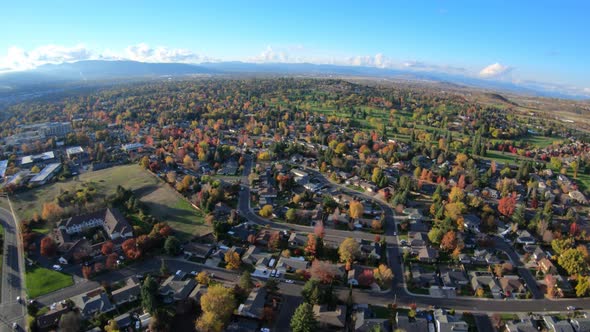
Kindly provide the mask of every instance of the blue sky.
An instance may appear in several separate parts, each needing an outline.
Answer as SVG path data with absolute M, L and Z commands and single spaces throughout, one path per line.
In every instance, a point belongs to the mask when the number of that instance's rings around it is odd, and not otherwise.
M 0 71 L 30 68 L 46 62 L 72 61 L 93 58 L 124 58 L 142 61 L 189 62 L 232 60 L 263 62 L 309 62 L 375 66 L 427 71 L 440 71 L 516 82 L 533 81 L 590 92 L 590 35 L 590 2 L 583 1 L 285 1 L 24 1 L 5 0 L 0 11 Z

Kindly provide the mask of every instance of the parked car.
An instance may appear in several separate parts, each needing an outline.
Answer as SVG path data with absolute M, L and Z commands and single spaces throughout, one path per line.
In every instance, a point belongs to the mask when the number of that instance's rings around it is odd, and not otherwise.
M 293 284 L 295 282 L 293 280 L 289 279 L 285 279 L 284 282 L 289 284 Z
M 59 265 L 54 265 L 52 266 L 53 270 L 57 271 L 61 271 L 63 268 Z

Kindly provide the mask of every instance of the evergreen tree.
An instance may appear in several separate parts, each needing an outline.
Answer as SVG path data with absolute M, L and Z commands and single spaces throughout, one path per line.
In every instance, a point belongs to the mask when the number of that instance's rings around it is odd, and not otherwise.
M 296 310 L 291 320 L 291 324 L 290 324 L 292 332 L 315 332 L 319 327 L 318 322 L 314 314 L 312 306 L 308 303 L 302 303 Z

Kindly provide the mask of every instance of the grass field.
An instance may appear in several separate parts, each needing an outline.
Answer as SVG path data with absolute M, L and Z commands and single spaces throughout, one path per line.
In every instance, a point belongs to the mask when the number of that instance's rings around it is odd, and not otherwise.
M 48 269 L 39 267 L 28 267 L 26 273 L 26 287 L 28 296 L 32 298 L 38 297 L 69 286 L 73 285 L 73 281 L 72 277 L 66 274 Z
M 204 214 L 194 208 L 171 188 L 154 176 L 137 165 L 125 165 L 92 172 L 84 173 L 77 178 L 36 188 L 14 195 L 12 199 L 15 210 L 20 219 L 30 219 L 35 212 L 41 213 L 43 203 L 53 201 L 62 191 L 74 191 L 80 188 L 83 183 L 92 182 L 96 189 L 96 193 L 92 201 L 101 202 L 107 197 L 115 192 L 118 185 L 134 191 L 135 195 L 149 207 L 150 213 L 159 219 L 166 222 L 176 231 L 176 235 L 182 240 L 186 240 L 191 236 L 205 233 L 208 229 L 204 224 Z M 39 232 L 46 233 L 48 229 L 40 228 Z

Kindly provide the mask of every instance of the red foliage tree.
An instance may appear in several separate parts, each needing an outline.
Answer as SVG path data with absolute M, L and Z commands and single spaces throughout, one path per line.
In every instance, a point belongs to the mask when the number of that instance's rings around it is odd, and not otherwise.
M 374 283 L 375 281 L 374 275 L 372 270 L 370 269 L 365 269 L 358 277 L 357 282 L 358 280 L 359 285 L 367 287 Z
M 113 254 L 108 255 L 105 264 L 107 269 L 114 269 L 117 265 L 117 263 L 118 257 L 116 253 L 111 253 Z
M 457 246 L 457 240 L 456 233 L 453 231 L 447 231 L 449 232 L 445 233 L 441 241 L 440 248 L 446 251 L 453 251 Z
M 315 257 L 317 253 L 316 240 L 316 238 L 314 234 L 308 234 L 308 240 L 304 250 L 307 255 Z
M 83 266 L 82 269 L 82 275 L 83 275 L 85 279 L 90 279 L 92 272 L 92 267 L 90 266 Z
M 41 255 L 47 257 L 53 256 L 55 254 L 57 247 L 54 241 L 51 237 L 46 236 L 41 240 L 40 249 Z
M 124 241 L 122 245 L 122 248 L 126 256 L 130 259 L 134 260 L 140 257 L 141 256 L 141 252 L 137 246 L 136 240 L 134 239 L 129 239 L 125 241 Z
M 570 226 L 569 230 L 569 234 L 572 236 L 576 236 L 580 231 L 580 229 L 579 225 L 575 222 L 573 222 Z
M 311 276 L 319 280 L 324 283 L 328 283 L 332 282 L 337 274 L 337 270 L 331 262 L 316 260 L 313 261 L 311 269 Z
M 114 247 L 114 244 L 110 241 L 108 241 L 103 244 L 101 248 L 101 253 L 106 256 L 110 255 L 113 251 Z
M 459 178 L 457 184 L 458 187 L 462 189 L 465 189 L 466 183 L 465 179 L 465 175 L 463 173 Z
M 506 196 L 500 199 L 499 202 L 498 207 L 498 211 L 503 215 L 507 217 L 511 217 L 514 212 L 516 207 L 516 193 L 512 193 L 510 196 Z

